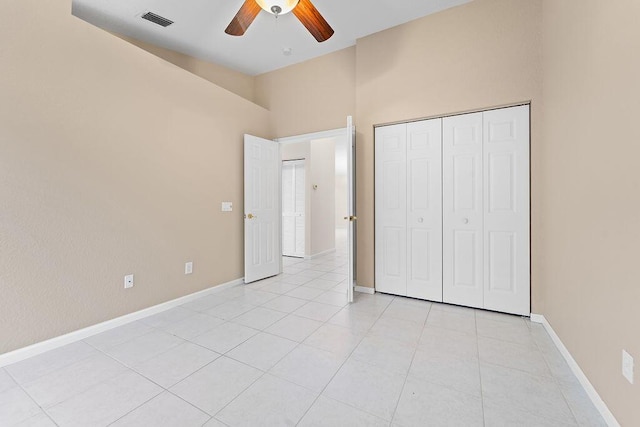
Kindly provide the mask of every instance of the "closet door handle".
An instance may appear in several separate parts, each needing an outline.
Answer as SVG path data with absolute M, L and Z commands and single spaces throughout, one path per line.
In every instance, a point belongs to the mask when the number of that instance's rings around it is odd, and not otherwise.
M 469 219 L 467 218 L 463 218 L 462 221 L 463 224 L 467 224 L 469 223 Z
M 423 223 L 424 221 L 425 220 L 421 217 L 417 219 L 418 223 Z

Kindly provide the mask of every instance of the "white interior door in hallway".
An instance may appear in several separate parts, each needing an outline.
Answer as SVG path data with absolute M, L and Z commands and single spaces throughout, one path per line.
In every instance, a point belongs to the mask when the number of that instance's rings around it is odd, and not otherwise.
M 480 112 L 376 128 L 375 192 L 376 290 L 383 292 L 523 315 L 530 315 L 529 105 Z
M 305 187 L 305 164 L 304 160 L 282 161 L 282 236 L 283 256 L 301 257 L 305 257 Z
M 249 135 L 244 135 L 244 187 L 245 275 L 244 282 L 248 283 L 279 274 L 282 270 L 281 243 L 281 193 L 280 188 L 281 170 L 280 147 L 277 142 Z

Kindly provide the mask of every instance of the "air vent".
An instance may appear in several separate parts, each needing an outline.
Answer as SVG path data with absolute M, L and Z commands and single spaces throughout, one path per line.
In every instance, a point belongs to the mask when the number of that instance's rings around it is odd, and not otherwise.
M 168 19 L 158 15 L 151 12 L 148 12 L 141 16 L 144 19 L 164 27 L 166 27 L 174 23 L 175 22 Z

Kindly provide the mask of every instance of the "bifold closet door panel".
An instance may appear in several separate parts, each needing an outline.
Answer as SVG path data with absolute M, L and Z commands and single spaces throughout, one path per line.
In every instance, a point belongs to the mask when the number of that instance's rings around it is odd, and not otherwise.
M 530 251 L 529 142 L 529 105 L 484 112 L 484 186 L 484 308 L 499 311 L 523 315 L 530 315 Z
M 407 296 L 442 302 L 442 190 L 441 161 L 442 119 L 434 119 L 406 124 L 407 134 L 407 283 Z
M 305 257 L 305 169 L 304 160 L 298 161 L 284 161 L 282 167 L 282 247 L 283 255 L 288 256 L 301 257 Z
M 407 196 L 406 167 L 406 124 L 375 128 L 375 270 L 376 290 L 380 292 L 402 295 L 406 295 L 407 289 L 406 280 L 407 276 L 406 267 L 407 248 L 406 237 Z
M 483 307 L 483 158 L 482 154 L 483 140 L 483 112 L 449 117 L 443 119 L 443 273 L 443 302 L 474 307 Z

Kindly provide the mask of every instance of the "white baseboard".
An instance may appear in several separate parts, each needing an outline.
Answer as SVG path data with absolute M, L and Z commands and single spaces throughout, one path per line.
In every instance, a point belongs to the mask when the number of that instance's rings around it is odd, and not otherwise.
M 316 259 L 325 255 L 331 254 L 336 252 L 336 250 L 337 249 L 333 248 L 309 256 L 305 256 L 304 259 L 307 260 L 311 260 Z
M 609 427 L 621 427 L 616 419 L 577 363 L 544 316 L 539 314 L 531 313 L 531 321 L 542 324 L 543 326 L 577 378 L 592 402 L 601 415 Z
M 217 293 L 238 285 L 243 284 L 243 277 L 226 283 L 211 287 L 201 291 L 172 300 L 135 312 L 125 315 L 78 330 L 15 350 L 4 354 L 0 354 L 0 368 L 66 345 L 79 341 L 106 331 L 150 316 L 170 309 L 208 295 Z
M 355 286 L 354 289 L 357 292 L 368 294 L 372 294 L 371 295 L 375 294 L 375 290 L 374 288 L 359 286 Z

